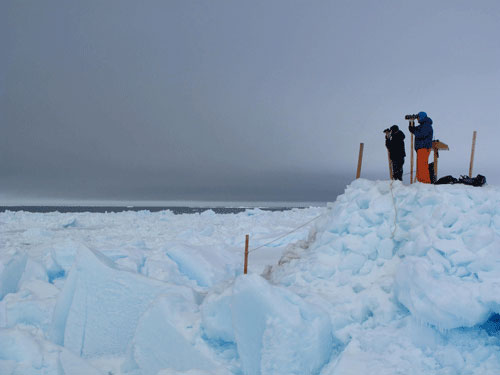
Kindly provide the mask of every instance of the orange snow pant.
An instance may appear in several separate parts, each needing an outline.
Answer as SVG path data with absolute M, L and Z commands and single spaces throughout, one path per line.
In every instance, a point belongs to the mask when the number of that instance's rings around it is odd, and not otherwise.
M 422 148 L 417 150 L 417 166 L 416 175 L 417 181 L 424 183 L 431 183 L 429 171 L 428 160 L 430 154 L 431 148 Z

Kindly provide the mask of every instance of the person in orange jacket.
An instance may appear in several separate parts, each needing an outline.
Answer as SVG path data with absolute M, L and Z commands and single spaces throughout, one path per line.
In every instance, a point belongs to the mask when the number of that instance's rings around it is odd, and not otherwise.
M 433 131 L 432 125 L 433 123 L 432 119 L 428 117 L 425 112 L 419 112 L 417 116 L 418 126 L 409 126 L 409 131 L 415 135 L 415 149 L 417 153 L 417 166 L 416 177 L 419 182 L 427 183 L 431 183 L 428 162 L 429 155 L 432 147 Z

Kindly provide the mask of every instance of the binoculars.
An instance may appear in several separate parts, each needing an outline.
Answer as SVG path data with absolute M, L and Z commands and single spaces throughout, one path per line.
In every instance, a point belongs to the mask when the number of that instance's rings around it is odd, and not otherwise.
M 416 114 L 412 114 L 410 115 L 405 115 L 405 120 L 414 120 L 418 118 L 418 115 Z

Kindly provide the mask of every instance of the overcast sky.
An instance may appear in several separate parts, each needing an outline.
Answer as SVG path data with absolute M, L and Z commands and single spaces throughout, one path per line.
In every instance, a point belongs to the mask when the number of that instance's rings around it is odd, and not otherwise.
M 433 120 L 435 137 L 450 145 L 450 151 L 440 153 L 439 176 L 468 174 L 472 132 L 478 130 L 474 174 L 485 174 L 490 184 L 500 184 L 500 120 L 500 1 L 486 1 L 216 1 L 73 1 L 5 0 L 0 2 L 0 202 L 27 202 L 34 199 L 111 200 L 332 201 L 355 176 L 360 141 L 365 143 L 362 178 L 388 179 L 387 157 L 382 130 L 396 123 L 407 134 L 407 154 L 410 147 L 405 114 L 426 111 Z M 408 157 L 404 173 L 410 170 Z

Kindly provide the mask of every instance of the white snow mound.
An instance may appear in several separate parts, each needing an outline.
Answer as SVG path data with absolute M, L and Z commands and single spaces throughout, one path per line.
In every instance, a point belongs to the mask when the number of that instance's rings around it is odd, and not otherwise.
M 435 186 L 417 183 L 410 186 L 397 182 L 357 180 L 347 187 L 345 193 L 327 207 L 277 212 L 250 210 L 238 214 L 218 215 L 211 211 L 202 214 L 176 215 L 168 211 L 153 213 L 145 211 L 114 214 L 34 214 L 23 212 L 0 212 L 0 374 L 61 374 L 94 373 L 124 375 L 175 374 L 196 375 L 227 374 L 270 375 L 309 374 L 313 375 L 378 374 L 454 374 L 495 375 L 500 373 L 500 188 L 488 186 L 479 188 L 460 185 Z M 244 237 L 250 233 L 251 248 L 263 247 L 249 254 L 249 275 L 242 275 Z M 321 214 L 321 218 L 302 226 Z

